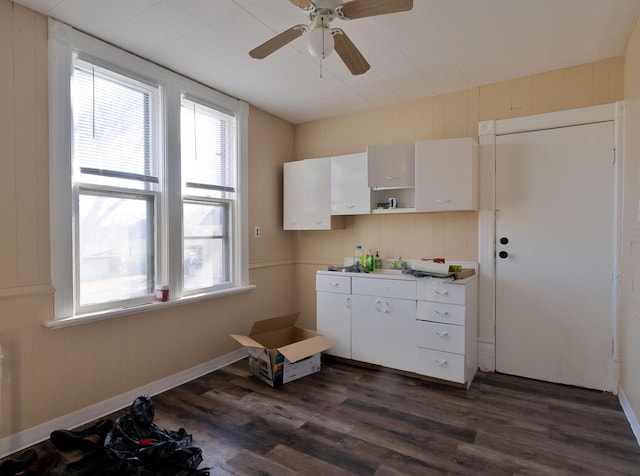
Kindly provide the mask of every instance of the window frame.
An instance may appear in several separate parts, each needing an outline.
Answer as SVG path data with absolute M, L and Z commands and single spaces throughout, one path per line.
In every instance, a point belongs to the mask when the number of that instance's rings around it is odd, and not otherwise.
M 248 260 L 248 123 L 249 105 L 245 103 L 76 30 L 53 19 L 49 19 L 50 208 L 51 212 L 51 265 L 52 283 L 55 289 L 54 302 L 54 319 L 44 324 L 50 327 L 62 327 L 155 308 L 222 296 L 255 288 L 249 283 Z M 74 289 L 75 250 L 74 235 L 74 216 L 78 211 L 76 202 L 79 184 L 73 183 L 72 146 L 71 79 L 74 53 L 83 59 L 138 80 L 160 86 L 159 108 L 158 145 L 161 157 L 159 175 L 164 191 L 156 196 L 156 236 L 155 285 L 168 285 L 170 289 L 170 300 L 166 302 L 146 302 L 132 308 L 120 306 L 81 314 L 77 312 Z M 174 159 L 180 156 L 180 110 L 182 96 L 200 99 L 205 104 L 236 117 L 236 160 L 237 188 L 236 197 L 230 204 L 231 283 L 228 287 L 192 294 L 184 292 L 182 271 L 183 265 L 182 207 L 183 203 L 180 161 Z M 93 190 L 101 188 L 91 184 Z

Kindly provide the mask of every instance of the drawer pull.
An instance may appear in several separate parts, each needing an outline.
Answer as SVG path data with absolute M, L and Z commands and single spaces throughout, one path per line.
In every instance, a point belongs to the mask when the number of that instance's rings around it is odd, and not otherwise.
M 448 311 L 441 312 L 443 311 L 434 310 L 434 313 L 439 316 L 442 317 L 444 317 L 450 314 L 449 313 Z
M 449 295 L 447 291 L 441 291 L 436 289 L 436 290 L 433 291 L 436 295 L 441 296 Z
M 337 288 L 339 285 L 339 283 L 335 282 L 332 282 L 328 283 L 329 286 L 335 288 Z
M 355 207 L 355 205 L 353 204 L 348 204 L 344 206 L 347 207 L 345 208 L 351 209 Z
M 385 178 L 390 181 L 399 179 L 401 177 L 397 176 L 386 176 Z
M 433 331 L 433 334 L 440 338 L 443 338 L 448 336 L 448 334 L 447 332 L 443 332 Z
M 380 300 L 377 300 L 374 306 L 374 308 L 377 312 L 381 312 L 381 306 L 382 304 Z
M 443 204 L 451 202 L 451 200 L 449 199 L 438 199 L 435 201 L 439 204 Z
M 384 287 L 378 286 L 376 289 L 376 290 L 381 291 L 390 291 L 390 287 Z
M 391 309 L 389 303 L 387 302 L 385 302 L 385 309 L 384 313 L 386 314 L 390 313 Z
M 433 359 L 434 362 L 439 366 L 446 366 L 448 364 L 447 360 L 442 359 L 444 360 Z
M 319 225 L 323 223 L 322 220 L 317 220 L 316 219 L 315 224 Z
M 346 297 L 344 303 L 346 308 L 350 309 L 351 307 L 350 305 L 351 301 L 350 297 Z

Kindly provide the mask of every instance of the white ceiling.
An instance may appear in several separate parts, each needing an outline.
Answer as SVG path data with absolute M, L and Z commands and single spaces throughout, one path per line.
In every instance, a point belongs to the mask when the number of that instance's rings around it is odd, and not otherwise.
M 305 13 L 287 0 L 13 0 L 19 3 L 254 105 L 295 124 L 466 88 L 621 55 L 640 10 L 640 0 L 415 0 L 412 11 L 347 21 L 336 19 L 331 26 L 343 28 L 370 63 L 371 69 L 363 75 L 352 76 L 335 52 L 323 62 L 321 78 L 319 60 L 307 54 L 304 38 L 299 38 L 261 61 L 248 56 L 250 50 L 293 25 L 308 22 Z

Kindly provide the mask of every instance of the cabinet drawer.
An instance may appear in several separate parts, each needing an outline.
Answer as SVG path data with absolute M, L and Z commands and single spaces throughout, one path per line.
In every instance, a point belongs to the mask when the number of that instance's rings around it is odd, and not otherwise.
M 465 360 L 463 355 L 453 354 L 429 349 L 417 348 L 417 373 L 427 376 L 460 383 L 465 383 Z
M 328 292 L 346 294 L 351 294 L 351 278 L 347 276 L 316 275 L 316 291 Z
M 428 301 L 418 301 L 416 318 L 420 320 L 438 322 L 463 326 L 465 323 L 465 306 L 455 304 L 451 304 Z
M 356 294 L 414 300 L 416 299 L 416 285 L 414 281 L 408 281 L 388 279 L 366 278 L 358 278 L 354 277 L 352 280 L 352 294 Z
M 465 354 L 465 327 L 426 321 L 416 321 L 416 345 L 419 347 L 461 354 Z
M 444 303 L 458 304 L 465 305 L 465 285 L 461 285 L 444 282 L 438 279 L 428 279 L 430 278 L 417 282 L 417 298 L 420 300 L 432 301 Z

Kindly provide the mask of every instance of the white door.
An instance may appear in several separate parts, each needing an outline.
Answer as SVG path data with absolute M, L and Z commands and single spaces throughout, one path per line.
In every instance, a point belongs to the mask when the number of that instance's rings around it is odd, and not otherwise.
M 500 372 L 553 382 L 611 391 L 612 371 L 613 200 L 613 122 L 593 124 L 500 136 L 496 138 L 496 369 Z

